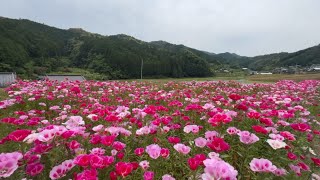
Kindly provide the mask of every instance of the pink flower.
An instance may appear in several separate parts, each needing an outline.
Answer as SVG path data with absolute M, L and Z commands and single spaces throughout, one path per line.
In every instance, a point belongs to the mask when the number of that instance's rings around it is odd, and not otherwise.
M 206 131 L 205 133 L 205 137 L 207 140 L 211 140 L 215 138 L 213 137 L 216 137 L 220 134 L 218 132 L 214 131 Z
M 162 180 L 175 180 L 175 178 L 174 178 L 170 175 L 168 174 L 166 174 L 162 176 Z
M 80 116 L 70 116 L 68 121 L 67 121 L 64 123 L 62 124 L 66 125 L 66 128 L 71 130 L 80 126 L 85 125 L 85 122 L 84 122 L 82 117 Z
M 152 145 L 148 145 L 146 148 L 146 151 L 149 155 L 151 158 L 156 159 L 160 156 L 161 148 L 159 145 L 155 144 L 150 144 Z
M 255 158 L 248 164 L 250 165 L 250 169 L 255 172 L 272 172 L 276 170 L 277 168 L 276 166 L 272 164 L 272 162 L 267 159 L 260 158 L 260 159 Z
M 230 135 L 235 135 L 241 131 L 234 127 L 230 127 L 227 129 L 227 133 Z
M 175 150 L 185 155 L 189 153 L 191 149 L 190 147 L 180 143 L 176 144 L 175 143 L 174 148 Z
M 115 166 L 116 173 L 121 176 L 124 177 L 129 175 L 133 170 L 134 166 L 133 167 L 132 163 L 126 162 L 118 162 Z
M 238 134 L 241 142 L 245 144 L 252 144 L 258 141 L 259 139 L 259 137 L 258 137 L 254 134 L 247 131 L 242 131 L 239 133 Z
M 30 133 L 31 135 L 31 130 L 26 129 L 22 129 L 20 130 L 16 130 L 12 132 L 8 135 L 8 137 L 11 141 L 20 142 L 24 140 Z
M 112 146 L 112 147 L 118 151 L 119 151 L 123 150 L 126 146 L 127 145 L 119 141 L 115 141 Z
M 204 165 L 205 165 L 204 174 L 201 176 L 203 180 L 222 179 L 236 180 L 237 178 L 238 173 L 237 170 L 235 170 L 233 166 L 222 160 L 214 159 L 207 159 L 203 161 Z
M 97 168 L 101 169 L 107 166 L 107 164 L 104 157 L 97 155 L 92 154 L 91 156 L 90 154 L 90 166 L 93 168 Z M 113 158 L 112 155 L 111 157 Z
M 68 145 L 69 148 L 73 150 L 80 148 L 81 144 L 75 140 L 72 140 Z
M 74 160 L 74 164 L 84 167 L 88 166 L 90 164 L 90 160 L 91 156 L 86 154 L 81 154 L 77 156 Z
M 268 139 L 267 142 L 273 149 L 278 149 L 286 147 L 288 145 L 284 142 L 279 140 Z
M 207 143 L 207 146 L 211 149 L 219 153 L 224 151 L 228 151 L 230 149 L 230 145 L 226 142 L 225 142 L 223 138 L 215 137 L 214 137 L 212 141 Z
M 63 162 L 61 162 L 63 163 L 59 165 L 54 167 L 53 168 L 50 172 L 50 173 L 49 177 L 54 180 L 57 179 L 58 179 L 65 176 L 67 172 L 71 170 L 75 165 L 73 160 L 67 160 Z
M 144 152 L 144 148 L 136 148 L 134 151 L 134 152 L 137 156 L 141 156 Z
M 289 166 L 291 170 L 295 172 L 297 176 L 301 176 L 301 170 L 300 166 L 295 166 L 297 165 L 290 164 Z
M 32 163 L 27 165 L 26 169 L 26 173 L 31 176 L 35 176 L 39 174 L 43 171 L 44 167 L 44 165 L 38 162 L 34 163 Z
M 17 152 L 13 152 L 11 153 L 1 153 L 0 156 L 0 178 L 2 177 L 6 178 L 11 176 L 18 167 L 18 161 L 23 158 L 23 155 L 21 153 Z
M 216 114 L 211 118 L 207 121 L 213 126 L 217 126 L 222 123 L 223 124 L 224 124 L 228 123 L 232 121 L 232 119 L 229 115 L 221 113 L 218 113 Z
M 297 157 L 294 153 L 290 152 L 289 153 L 288 151 L 287 156 L 290 160 L 296 160 L 297 158 Z
M 160 155 L 164 158 L 165 158 L 169 157 L 170 153 L 169 149 L 165 148 L 161 148 Z
M 143 176 L 143 179 L 146 180 L 153 180 L 154 178 L 154 172 L 150 171 L 146 171 Z
M 101 142 L 103 145 L 110 146 L 113 144 L 115 140 L 115 136 L 105 136 L 101 137 Z
M 191 132 L 195 134 L 199 132 L 199 126 L 195 125 L 186 125 L 184 128 L 184 132 L 186 133 L 190 133 Z
M 76 176 L 75 180 L 98 180 L 98 176 L 97 178 L 98 173 L 96 169 L 92 169 L 88 170 L 89 169 L 85 170 L 82 172 L 76 175 Z
M 91 150 L 90 151 L 91 154 L 100 155 L 104 155 L 105 153 L 105 149 L 99 148 L 94 148 Z
M 290 141 L 295 141 L 296 140 L 294 136 L 295 135 L 287 131 L 283 131 L 279 133 L 281 134 L 280 135 L 284 137 L 286 139 Z
M 139 164 L 140 167 L 145 170 L 149 168 L 149 162 L 145 160 L 143 162 L 142 160 Z
M 198 147 L 202 148 L 206 146 L 207 142 L 207 140 L 205 138 L 199 137 L 195 139 L 195 145 Z
M 175 144 L 180 143 L 181 139 L 179 137 L 175 137 L 171 136 L 169 137 L 168 138 L 168 142 L 172 144 Z
M 247 117 L 254 119 L 259 119 L 260 117 L 260 113 L 253 111 L 247 113 Z
M 287 174 L 287 171 L 285 169 L 281 168 L 277 168 L 274 172 L 273 170 L 273 174 L 275 174 L 277 176 L 283 176 Z
M 304 123 L 295 123 L 294 125 L 294 123 L 290 125 L 292 129 L 302 132 L 304 132 L 308 130 L 310 130 L 310 126 L 308 124 Z

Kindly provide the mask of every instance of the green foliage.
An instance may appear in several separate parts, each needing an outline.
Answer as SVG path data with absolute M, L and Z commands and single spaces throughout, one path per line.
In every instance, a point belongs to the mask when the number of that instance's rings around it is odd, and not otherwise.
M 59 71 L 64 73 L 69 68 L 79 68 L 86 70 L 87 74 L 90 78 L 105 79 L 115 79 L 140 78 L 141 63 L 143 60 L 143 77 L 205 77 L 213 75 L 207 62 L 218 64 L 220 63 L 212 56 L 204 52 L 193 49 L 180 45 L 175 45 L 167 43 L 144 42 L 123 34 L 112 36 L 103 36 L 87 32 L 81 29 L 75 29 L 63 30 L 27 20 L 17 20 L 5 18 L 0 18 L 0 71 L 15 71 L 21 78 L 36 78 L 36 76 Z

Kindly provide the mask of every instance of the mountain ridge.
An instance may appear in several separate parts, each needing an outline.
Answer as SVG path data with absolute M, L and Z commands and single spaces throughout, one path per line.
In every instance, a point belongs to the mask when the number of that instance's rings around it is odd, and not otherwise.
M 62 29 L 50 26 L 25 19 L 13 19 L 2 17 L 0 19 L 0 71 L 15 71 L 23 77 L 29 78 L 33 78 L 44 73 L 60 71 L 67 71 L 68 67 L 84 69 L 91 72 L 100 74 L 103 79 L 136 78 L 140 76 L 141 61 L 144 60 L 144 75 L 151 77 L 199 77 L 212 76 L 214 70 L 223 67 L 241 68 L 246 67 L 255 70 L 270 70 L 276 67 L 295 65 L 308 66 L 312 64 L 320 64 L 320 45 L 315 46 L 291 53 L 283 52 L 251 57 L 243 56 L 231 52 L 217 53 L 203 51 L 180 44 L 173 44 L 162 40 L 147 42 L 125 34 L 109 35 L 103 35 L 89 32 L 81 28 L 76 28 Z

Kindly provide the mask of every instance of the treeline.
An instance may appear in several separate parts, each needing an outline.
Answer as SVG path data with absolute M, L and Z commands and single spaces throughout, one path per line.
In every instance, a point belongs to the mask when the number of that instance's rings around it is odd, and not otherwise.
M 0 71 L 14 71 L 23 78 L 36 78 L 37 76 L 52 72 L 64 72 L 69 73 L 72 68 L 80 68 L 99 75 L 99 79 L 115 79 L 136 78 L 140 77 L 141 62 L 143 61 L 143 75 L 146 77 L 202 77 L 213 75 L 208 62 L 212 62 L 219 63 L 203 52 L 199 51 L 180 45 L 166 44 L 160 44 L 155 42 L 149 43 L 141 41 L 129 36 L 124 35 L 104 36 L 87 32 L 81 29 L 75 29 L 63 30 L 27 20 L 17 20 L 5 18 L 0 18 Z

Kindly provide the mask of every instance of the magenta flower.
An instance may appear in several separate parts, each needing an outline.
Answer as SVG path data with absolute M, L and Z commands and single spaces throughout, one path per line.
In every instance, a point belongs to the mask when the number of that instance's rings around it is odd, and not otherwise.
M 146 171 L 143 176 L 143 179 L 146 180 L 153 180 L 154 178 L 154 172 L 150 171 Z

